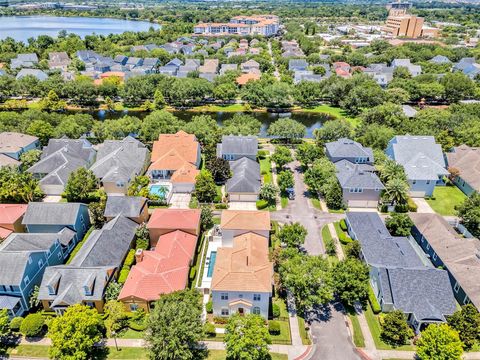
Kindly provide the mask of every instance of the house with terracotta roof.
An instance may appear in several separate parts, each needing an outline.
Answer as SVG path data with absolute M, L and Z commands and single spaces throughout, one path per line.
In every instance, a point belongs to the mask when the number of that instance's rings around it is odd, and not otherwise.
M 150 236 L 150 247 L 156 247 L 160 237 L 171 232 L 179 230 L 183 232 L 197 236 L 200 234 L 200 217 L 201 211 L 198 209 L 167 209 L 157 208 L 153 212 L 147 225 Z
M 222 210 L 220 227 L 222 235 L 222 246 L 232 247 L 234 237 L 251 232 L 264 237 L 268 239 L 271 226 L 270 219 L 270 214 L 268 211 L 244 210 Z
M 27 204 L 0 204 L 0 242 L 14 232 L 18 233 L 22 233 L 26 230 L 22 223 L 23 217 L 27 209 Z
M 260 80 L 261 76 L 260 74 L 256 73 L 246 73 L 237 77 L 236 80 L 237 84 L 242 86 L 247 84 L 250 81 L 255 81 Z
M 214 267 L 211 290 L 214 316 L 228 316 L 234 313 L 245 314 L 258 314 L 267 319 L 268 317 L 270 299 L 272 295 L 273 273 L 273 265 L 269 259 L 268 238 L 253 232 L 248 232 L 234 237 L 232 245 L 218 248 Z
M 175 134 L 160 134 L 158 141 L 154 141 L 151 158 L 151 164 L 147 172 L 153 182 L 163 180 L 172 182 L 172 191 L 178 193 L 190 193 L 194 188 L 196 176 L 198 175 L 201 158 L 201 154 L 200 145 L 194 134 L 189 134 L 183 131 L 180 131 Z

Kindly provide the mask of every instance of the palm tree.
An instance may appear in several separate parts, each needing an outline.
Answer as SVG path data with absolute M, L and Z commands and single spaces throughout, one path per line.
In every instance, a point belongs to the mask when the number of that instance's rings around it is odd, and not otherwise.
M 387 182 L 385 186 L 384 198 L 388 199 L 392 204 L 400 204 L 398 205 L 406 204 L 408 199 L 408 194 L 409 186 L 407 182 L 400 178 L 393 178 Z
M 403 167 L 394 161 L 392 160 L 387 160 L 379 169 L 380 173 L 380 177 L 383 182 L 387 182 L 393 179 L 399 179 L 403 181 L 405 181 L 406 180 L 404 171 Z

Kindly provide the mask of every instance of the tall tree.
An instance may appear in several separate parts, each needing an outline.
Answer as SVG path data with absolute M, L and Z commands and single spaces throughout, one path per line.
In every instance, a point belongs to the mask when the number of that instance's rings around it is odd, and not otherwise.
M 305 136 L 306 129 L 305 125 L 302 124 L 290 118 L 281 118 L 270 125 L 268 129 L 268 135 L 276 137 L 285 140 L 290 141 L 301 138 Z
M 456 311 L 452 316 L 448 317 L 447 321 L 450 326 L 459 333 L 460 338 L 468 350 L 480 339 L 480 314 L 476 308 L 473 304 L 468 304 L 463 306 L 462 306 L 461 310 Z
M 278 239 L 284 244 L 288 247 L 294 247 L 296 248 L 304 244 L 307 234 L 307 229 L 302 225 L 298 222 L 294 222 L 296 223 L 288 224 L 284 225 L 280 230 L 277 235 Z
M 358 301 L 362 301 L 367 298 L 369 286 L 369 269 L 364 263 L 357 259 L 351 257 L 335 264 L 333 271 L 333 278 L 335 290 L 341 300 L 348 305 L 352 305 Z
M 228 360 L 242 360 L 246 359 L 255 360 L 262 360 L 270 358 L 268 345 L 271 341 L 264 319 L 258 315 L 249 314 L 245 316 L 234 314 L 229 320 L 226 327 L 225 342 Z
M 460 340 L 458 332 L 454 330 L 447 324 L 430 324 L 421 334 L 421 336 L 417 342 L 417 350 L 416 355 L 421 360 L 460 360 L 463 352 L 462 342 Z
M 381 325 L 381 336 L 382 340 L 389 344 L 393 346 L 398 346 L 406 344 L 409 338 L 413 337 L 413 331 L 407 323 L 405 314 L 400 310 L 394 310 L 394 311 L 387 313 L 383 319 L 383 323 Z
M 390 233 L 395 236 L 405 236 L 405 237 L 410 235 L 412 226 L 414 225 L 413 222 L 407 214 L 399 213 L 392 213 L 391 216 L 387 217 L 385 221 L 385 224 Z
M 195 189 L 194 194 L 198 201 L 204 203 L 209 203 L 213 202 L 217 194 L 217 190 L 212 174 L 207 170 L 202 170 L 196 177 Z
M 64 193 L 66 198 L 68 202 L 89 202 L 96 197 L 95 193 L 98 187 L 98 181 L 92 171 L 82 167 L 77 170 L 71 173 L 66 184 Z
M 283 146 L 276 146 L 274 152 L 271 157 L 271 160 L 274 161 L 280 170 L 288 163 L 292 161 L 293 161 L 293 156 L 292 158 L 291 152 L 287 147 Z
M 479 237 L 480 235 L 480 193 L 474 192 L 457 208 L 458 216 L 460 217 L 462 222 L 466 227 L 474 236 Z
M 304 142 L 297 147 L 295 157 L 304 167 L 308 167 L 312 165 L 316 159 L 320 158 L 323 154 L 323 149 L 313 144 L 308 143 Z
M 408 199 L 408 190 L 409 188 L 407 183 L 401 179 L 395 178 L 388 181 L 385 185 L 385 191 L 383 197 L 389 201 L 393 204 L 399 205 L 406 204 Z
M 207 170 L 211 172 L 215 182 L 221 184 L 225 183 L 231 176 L 231 172 L 229 162 L 222 158 L 214 157 L 209 160 L 206 165 Z
M 249 115 L 237 113 L 230 119 L 224 120 L 223 125 L 223 133 L 226 135 L 242 135 L 246 136 L 251 135 L 259 135 L 261 127 L 261 122 L 254 117 Z

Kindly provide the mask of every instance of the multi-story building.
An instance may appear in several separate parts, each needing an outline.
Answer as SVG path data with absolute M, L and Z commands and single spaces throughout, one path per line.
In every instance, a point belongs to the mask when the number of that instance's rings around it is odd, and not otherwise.
M 258 35 L 269 36 L 274 35 L 278 32 L 279 26 L 279 18 L 274 15 L 256 15 L 252 16 L 237 16 L 233 18 L 227 23 L 203 23 L 197 24 L 194 28 L 194 34 L 217 35 L 224 35 L 228 34 L 243 35 Z

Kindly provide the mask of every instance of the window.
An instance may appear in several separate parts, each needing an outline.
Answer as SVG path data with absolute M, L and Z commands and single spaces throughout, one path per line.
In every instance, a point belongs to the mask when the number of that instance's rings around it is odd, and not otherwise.
M 27 286 L 30 282 L 30 281 L 28 274 L 24 279 L 25 286 L 26 284 Z
M 459 282 L 456 282 L 454 288 L 455 293 L 459 293 L 458 292 L 460 288 L 459 284 L 457 283 Z
M 117 187 L 122 187 L 122 189 L 125 185 L 126 184 L 122 181 L 117 181 L 116 184 Z
M 260 308 L 258 307 L 254 307 L 252 311 L 253 314 L 260 315 Z
M 363 191 L 363 189 L 361 188 L 350 188 L 349 191 L 351 193 L 362 193 Z
M 416 184 L 416 180 L 413 180 L 412 183 L 414 186 Z
M 43 261 L 41 258 L 38 262 L 38 266 L 40 269 L 43 268 Z
M 261 299 L 261 295 L 259 294 L 254 294 L 253 296 L 253 300 L 256 301 L 260 301 Z
M 30 256 L 28 259 L 28 263 L 31 264 L 32 264 L 32 259 Z
M 63 259 L 62 258 L 62 253 L 60 252 L 59 251 L 58 255 L 57 255 L 59 260 Z
M 238 296 L 241 300 L 243 298 L 243 294 L 239 294 Z
M 221 311 L 221 315 L 224 316 L 228 316 L 229 314 L 229 310 L 226 308 L 222 308 Z
M 468 296 L 465 296 L 464 300 L 464 304 L 468 304 L 471 303 L 471 302 Z
M 437 260 L 437 255 L 434 251 L 433 256 L 433 260 Z
M 91 307 L 91 308 L 96 307 L 93 305 L 96 305 L 92 302 L 85 302 L 85 305 Z
M 229 293 L 221 293 L 221 300 L 227 300 L 229 299 L 228 294 Z
M 427 243 L 426 248 L 428 251 L 430 248 L 430 247 L 429 243 Z
M 427 185 L 430 184 L 430 180 L 426 180 L 426 183 Z
M 136 311 L 138 309 L 138 305 L 136 304 L 130 304 L 130 310 L 132 311 Z

